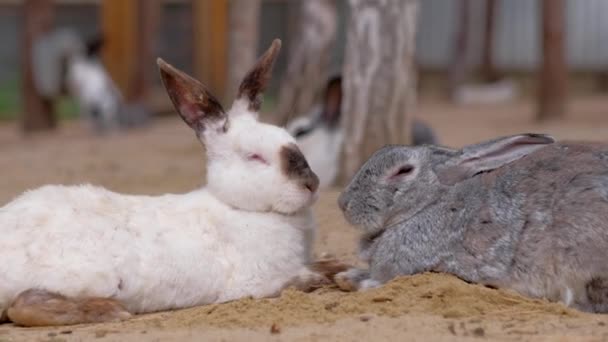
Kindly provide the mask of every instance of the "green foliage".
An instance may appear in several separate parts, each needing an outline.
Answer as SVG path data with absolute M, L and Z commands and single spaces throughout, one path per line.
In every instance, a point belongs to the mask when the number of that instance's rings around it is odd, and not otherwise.
M 0 121 L 12 120 L 16 119 L 22 110 L 21 92 L 21 86 L 18 79 L 14 79 L 1 83 L 0 84 Z M 57 101 L 55 109 L 59 119 L 62 120 L 70 120 L 78 117 L 79 111 L 76 101 L 69 97 L 62 97 Z
M 68 120 L 77 118 L 79 115 L 79 110 L 77 102 L 73 99 L 69 97 L 61 97 L 56 105 L 56 112 L 60 120 Z
M 20 82 L 15 79 L 0 83 L 0 120 L 10 120 L 16 118 L 21 109 L 20 92 Z
M 264 100 L 262 104 L 261 112 L 272 112 L 276 107 L 277 103 L 277 99 L 275 94 L 265 94 L 264 96 Z

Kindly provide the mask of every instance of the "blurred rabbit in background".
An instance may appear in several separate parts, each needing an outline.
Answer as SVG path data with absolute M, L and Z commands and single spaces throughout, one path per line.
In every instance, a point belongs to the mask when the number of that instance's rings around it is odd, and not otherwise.
M 343 140 L 343 131 L 340 126 L 342 95 L 342 77 L 338 75 L 329 79 L 324 90 L 321 103 L 316 105 L 307 115 L 293 119 L 286 126 L 287 131 L 295 137 L 302 152 L 305 156 L 313 169 L 320 177 L 320 188 L 326 188 L 332 185 L 338 173 L 339 158 Z M 413 145 L 438 144 L 439 140 L 431 127 L 421 120 L 414 118 L 412 124 L 412 131 Z
M 96 37 L 86 42 L 73 30 L 61 27 L 43 36 L 35 42 L 32 56 L 34 80 L 36 88 L 41 95 L 53 99 L 63 95 L 68 95 L 74 98 L 79 105 L 80 115 L 88 121 L 96 133 L 102 133 L 120 129 L 136 127 L 147 123 L 151 113 L 142 105 L 134 103 L 126 103 L 121 93 L 109 75 L 99 57 L 104 41 L 103 37 Z

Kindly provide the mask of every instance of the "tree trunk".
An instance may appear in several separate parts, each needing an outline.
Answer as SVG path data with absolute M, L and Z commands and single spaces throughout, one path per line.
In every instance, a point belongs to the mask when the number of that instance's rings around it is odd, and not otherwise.
M 192 6 L 193 34 L 194 76 L 205 83 L 209 90 L 221 100 L 225 100 L 226 98 L 228 59 L 227 55 L 228 49 L 228 0 L 190 0 Z
M 453 50 L 453 57 L 449 67 L 448 82 L 448 91 L 452 99 L 456 90 L 465 80 L 468 69 L 466 60 L 467 56 L 469 41 L 469 24 L 470 0 L 460 0 L 458 3 L 458 10 L 456 13 L 459 17 L 458 26 L 455 35 Z
M 416 24 L 418 5 L 417 0 L 350 0 L 351 18 L 348 28 L 346 50 L 343 73 L 344 100 L 342 109 L 346 120 L 342 120 L 341 124 L 344 131 L 344 138 L 340 180 L 343 184 L 348 181 L 365 161 L 378 149 L 387 144 L 409 144 L 411 140 L 411 128 L 410 111 L 415 102 L 416 78 L 414 63 Z
M 484 82 L 493 82 L 498 80 L 499 76 L 495 67 L 493 59 L 493 47 L 495 27 L 496 7 L 496 0 L 486 0 L 485 26 L 482 50 L 482 58 L 481 75 Z
M 135 63 L 134 79 L 128 100 L 140 101 L 144 99 L 149 89 L 155 82 L 158 76 L 156 70 L 157 69 L 155 60 L 158 55 L 158 40 L 161 15 L 161 4 L 160 0 L 138 0 L 138 12 L 139 18 L 138 41 L 139 63 Z
M 328 77 L 331 53 L 335 42 L 337 27 L 337 12 L 335 0 L 308 0 L 297 3 L 300 7 L 300 15 L 297 32 L 289 50 L 289 61 L 286 74 L 281 83 L 279 94 L 279 101 L 275 112 L 277 125 L 285 125 L 290 118 L 307 114 L 318 100 Z
M 566 112 L 567 85 L 568 81 L 565 53 L 565 4 L 563 0 L 542 0 L 542 62 L 539 81 L 539 98 L 537 119 L 540 120 L 563 117 Z
M 229 0 L 228 11 L 228 67 L 228 79 L 226 93 L 226 98 L 231 99 L 235 96 L 238 87 L 244 76 L 251 66 L 255 63 L 257 56 L 257 51 L 259 40 L 259 24 L 261 8 L 261 0 Z
M 22 85 L 23 103 L 22 128 L 25 132 L 47 130 L 56 127 L 56 119 L 53 112 L 53 105 L 52 100 L 41 96 L 37 90 L 34 81 L 32 58 L 32 50 L 34 42 L 38 37 L 52 29 L 54 18 L 54 7 L 52 1 L 48 0 L 25 0 L 23 10 L 24 25 L 23 29 L 22 52 L 21 56 L 23 61 L 22 72 Z

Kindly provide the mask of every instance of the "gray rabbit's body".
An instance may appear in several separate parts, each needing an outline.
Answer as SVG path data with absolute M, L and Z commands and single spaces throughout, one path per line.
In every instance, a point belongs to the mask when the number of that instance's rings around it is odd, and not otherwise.
M 586 311 L 608 312 L 608 146 L 599 144 L 555 143 L 551 137 L 539 135 L 521 135 L 494 140 L 457 151 L 436 147 L 407 148 L 403 147 L 388 147 L 377 152 L 362 168 L 339 199 L 347 220 L 366 231 L 361 242 L 361 254 L 369 263 L 369 270 L 354 269 L 338 275 L 338 280 L 347 287 L 356 288 L 377 286 L 397 276 L 432 271 L 451 273 L 467 281 L 516 290 L 525 295 L 559 301 Z

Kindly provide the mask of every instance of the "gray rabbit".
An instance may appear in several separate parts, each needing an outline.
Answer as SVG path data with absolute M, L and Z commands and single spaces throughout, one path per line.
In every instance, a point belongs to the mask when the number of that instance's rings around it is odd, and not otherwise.
M 363 230 L 359 254 L 369 265 L 369 270 L 352 268 L 335 276 L 342 289 L 353 290 L 379 286 L 395 277 L 428 271 L 450 273 L 466 281 L 495 287 L 511 289 L 528 296 L 562 302 L 567 305 L 589 312 L 608 312 L 608 144 L 557 142 L 551 136 L 538 134 L 522 134 L 495 139 L 455 150 L 436 146 L 409 147 L 403 146 L 388 146 L 376 152 L 361 168 L 339 198 L 339 205 L 348 221 Z

